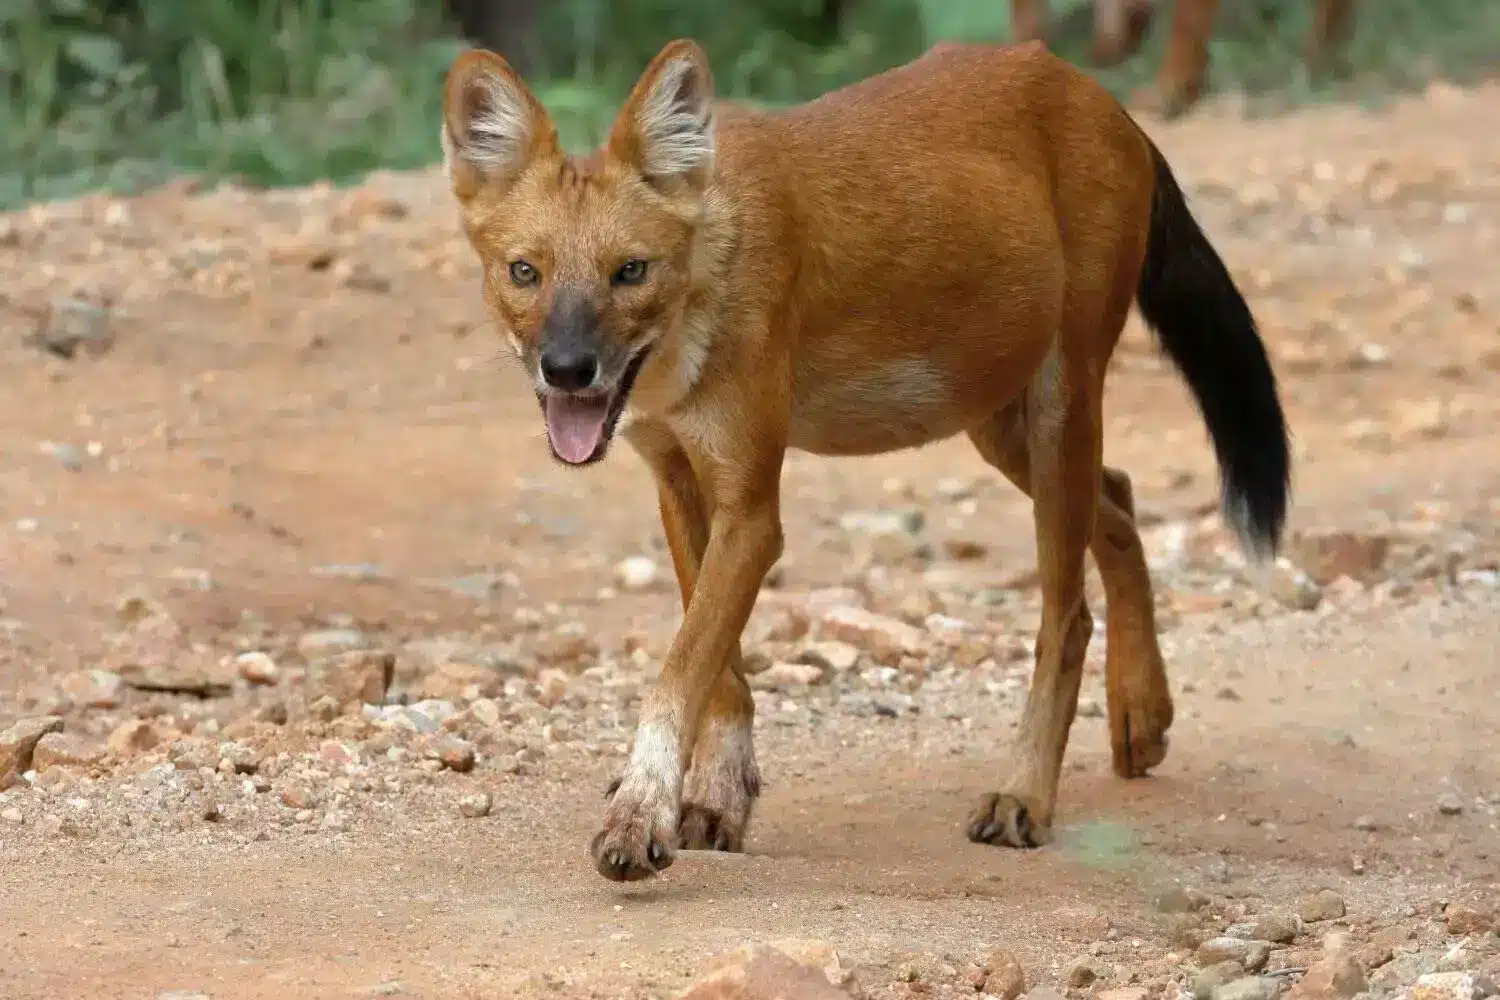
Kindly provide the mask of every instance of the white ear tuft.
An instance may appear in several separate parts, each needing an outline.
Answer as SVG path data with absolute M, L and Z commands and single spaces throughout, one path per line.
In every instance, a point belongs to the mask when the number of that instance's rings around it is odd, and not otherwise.
M 715 144 L 711 86 L 702 67 L 692 58 L 678 58 L 664 63 L 640 103 L 635 122 L 639 144 L 640 168 L 647 177 L 658 178 L 706 175 L 712 168 Z
M 445 89 L 441 139 L 445 165 L 456 190 L 473 191 L 477 185 L 511 178 L 548 144 L 555 135 L 545 110 L 500 56 L 477 50 L 462 54 L 451 67 Z
M 459 121 L 450 125 L 445 121 L 443 141 L 447 158 L 461 156 L 477 169 L 487 173 L 505 173 L 520 165 L 534 137 L 534 123 L 527 95 L 504 77 L 491 73 L 480 73 L 468 81 Z

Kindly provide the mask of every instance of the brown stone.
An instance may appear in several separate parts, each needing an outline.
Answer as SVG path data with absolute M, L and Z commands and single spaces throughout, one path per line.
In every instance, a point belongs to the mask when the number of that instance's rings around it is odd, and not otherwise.
M 353 650 L 314 661 L 308 668 L 306 694 L 307 701 L 311 704 L 325 696 L 340 706 L 348 706 L 352 704 L 383 704 L 394 673 L 395 657 L 392 652 L 372 650 Z
M 0 733 L 0 791 L 19 783 L 24 773 L 32 768 L 34 750 L 41 739 L 49 734 L 59 732 L 63 726 L 63 720 L 56 716 L 42 716 L 22 719 Z
M 1494 916 L 1488 910 L 1465 904 L 1452 904 L 1445 910 L 1445 924 L 1449 934 L 1456 936 L 1485 934 L 1495 926 Z
M 146 752 L 155 748 L 167 741 L 170 734 L 163 731 L 150 720 L 136 719 L 127 721 L 116 728 L 109 737 L 107 743 L 111 752 L 123 757 Z
M 898 663 L 902 655 L 919 655 L 926 650 L 925 635 L 922 630 L 896 619 L 851 606 L 838 606 L 827 611 L 822 618 L 822 631 L 826 637 L 854 645 L 882 664 L 891 665 Z
M 1013 954 L 1003 949 L 991 952 L 986 962 L 988 973 L 985 988 L 986 992 L 1003 1000 L 1014 1000 L 1027 990 L 1027 984 L 1023 966 Z
M 1342 575 L 1368 585 L 1377 581 L 1382 574 L 1391 543 L 1387 536 L 1365 532 L 1341 530 L 1315 530 L 1301 533 L 1294 542 L 1295 561 L 1320 585 L 1326 586 Z
M 757 945 L 740 951 L 680 994 L 679 1000 L 804 1000 L 849 1000 L 854 995 L 850 990 L 831 984 L 822 969 L 796 960 L 771 946 Z
M 1348 1000 L 1366 989 L 1365 973 L 1353 956 L 1340 952 L 1328 956 L 1313 964 L 1301 980 L 1289 991 L 1287 1000 Z
M 54 766 L 65 767 L 87 768 L 98 764 L 104 757 L 105 749 L 101 746 L 76 735 L 55 731 L 42 736 L 34 748 L 32 766 L 40 772 Z
M 472 770 L 476 760 L 476 751 L 474 743 L 454 736 L 447 736 L 439 739 L 434 747 L 435 755 L 447 768 L 462 773 Z
M 441 664 L 423 676 L 412 691 L 419 699 L 438 699 L 458 702 L 498 696 L 503 687 L 503 679 L 497 671 L 480 665 L 461 661 L 455 661 Z
M 1321 889 L 1304 897 L 1300 904 L 1300 915 L 1303 920 L 1310 923 L 1341 918 L 1345 915 L 1346 909 L 1344 899 L 1337 893 L 1328 889 Z
M 112 671 L 100 669 L 93 669 L 75 672 L 64 677 L 59 684 L 60 689 L 72 704 L 79 708 L 109 709 L 118 707 L 121 703 L 125 686 L 121 677 Z

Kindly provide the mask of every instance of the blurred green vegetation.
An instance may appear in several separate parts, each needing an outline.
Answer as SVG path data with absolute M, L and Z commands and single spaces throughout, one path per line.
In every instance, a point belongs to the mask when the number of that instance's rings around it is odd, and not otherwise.
M 138 190 L 185 172 L 262 184 L 354 179 L 374 167 L 416 167 L 437 157 L 438 92 L 446 65 L 464 44 L 441 4 L 415 0 L 0 0 L 0 207 L 94 189 Z M 1009 0 L 849 0 L 840 26 L 830 30 L 817 0 L 543 0 L 527 54 L 528 79 L 557 118 L 567 143 L 580 147 L 598 140 L 621 96 L 658 47 L 673 36 L 695 36 L 709 51 L 722 94 L 774 104 L 800 100 L 912 57 L 941 38 L 1006 39 Z M 1311 0 L 1225 0 L 1212 50 L 1211 86 L 1243 90 L 1265 108 L 1337 96 L 1368 100 L 1438 75 L 1458 79 L 1495 71 L 1500 60 L 1500 4 L 1492 0 L 1366 0 L 1357 9 L 1355 37 L 1346 52 L 1355 74 L 1333 86 L 1308 83 L 1300 59 Z M 1143 53 L 1099 77 L 1121 94 L 1147 80 L 1160 59 L 1171 4 L 1165 0 Z M 1078 63 L 1085 61 L 1090 25 L 1085 0 L 1053 0 L 1058 50 Z

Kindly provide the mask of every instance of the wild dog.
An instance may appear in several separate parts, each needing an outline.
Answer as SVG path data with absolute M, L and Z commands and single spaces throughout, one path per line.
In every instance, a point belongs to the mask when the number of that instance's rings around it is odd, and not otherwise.
M 1193 392 L 1220 462 L 1225 516 L 1254 556 L 1276 551 L 1290 489 L 1287 433 L 1274 375 L 1248 305 L 1194 218 L 1164 157 L 1106 90 L 1041 46 L 941 45 L 910 63 L 792 109 L 772 112 L 715 102 L 710 67 L 697 43 L 678 39 L 656 55 L 628 96 L 602 147 L 584 156 L 564 153 L 546 109 L 500 57 L 482 50 L 460 54 L 447 77 L 441 142 L 463 229 L 482 267 L 483 301 L 531 380 L 554 457 L 576 467 L 604 459 L 617 429 L 652 470 L 685 614 L 656 682 L 643 699 L 632 752 L 591 845 L 596 868 L 610 880 L 644 879 L 671 865 L 678 847 L 740 851 L 760 783 L 752 738 L 754 705 L 742 671 L 740 638 L 766 573 L 783 551 L 779 474 L 788 448 L 829 456 L 868 456 L 966 434 L 981 457 L 1033 500 L 1043 608 L 1030 691 L 1007 767 L 967 820 L 970 840 L 1021 848 L 1047 843 L 1092 620 L 1084 598 L 1085 553 L 1092 551 L 1107 590 L 1107 686 L 1113 770 L 1129 779 L 1162 762 L 1173 717 L 1129 476 L 1101 463 L 1105 371 L 1134 299 Z
M 1209 62 L 1208 46 L 1221 0 L 1176 0 L 1166 52 L 1153 89 L 1140 96 L 1141 103 L 1151 105 L 1168 117 L 1179 115 L 1195 103 L 1202 94 Z M 1157 0 L 1094 0 L 1094 35 L 1091 59 L 1098 66 L 1114 65 L 1137 51 L 1149 27 Z M 1313 0 L 1314 14 L 1304 45 L 1304 60 L 1311 71 L 1320 72 L 1332 67 L 1337 51 L 1352 30 L 1354 0 Z M 1044 39 L 1048 30 L 1048 0 L 1011 0 L 1013 38 L 1019 42 Z

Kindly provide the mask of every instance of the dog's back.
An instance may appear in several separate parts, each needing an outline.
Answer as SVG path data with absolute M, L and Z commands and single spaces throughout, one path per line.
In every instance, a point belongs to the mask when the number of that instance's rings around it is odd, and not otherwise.
M 740 231 L 752 247 L 745 266 L 765 268 L 752 293 L 784 302 L 798 337 L 796 444 L 814 451 L 849 455 L 912 445 L 959 432 L 1029 380 L 1070 306 L 1070 287 L 1081 308 L 1119 285 L 1128 300 L 1142 259 L 1153 183 L 1149 145 L 1116 101 L 1095 82 L 1039 45 L 1009 47 L 944 43 L 914 62 L 774 116 L 731 109 L 720 122 L 721 179 L 741 215 Z

